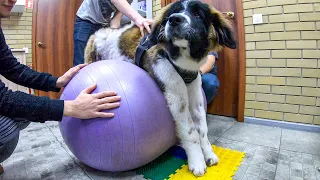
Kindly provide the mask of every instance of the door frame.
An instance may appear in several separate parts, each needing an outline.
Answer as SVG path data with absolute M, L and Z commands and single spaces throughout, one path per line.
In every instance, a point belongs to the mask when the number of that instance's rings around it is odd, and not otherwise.
M 238 103 L 237 116 L 236 118 L 238 122 L 244 122 L 245 101 L 246 78 L 246 61 L 245 40 L 245 33 L 244 18 L 243 11 L 242 0 L 235 0 L 236 4 L 236 8 L 235 16 L 237 20 L 238 38 L 238 53 L 239 63 L 238 65 L 239 69 L 238 76 L 239 80 L 238 91 Z M 161 0 L 161 6 L 163 7 L 171 3 L 173 1 L 169 0 Z
M 37 70 L 37 57 L 36 53 L 37 45 L 36 39 L 37 40 L 36 36 L 37 32 L 37 18 L 38 4 L 38 0 L 34 0 L 33 2 L 33 6 L 32 21 L 32 53 L 32 69 Z M 34 93 L 37 96 L 39 96 L 39 90 L 35 90 Z
M 38 4 L 38 0 L 34 0 L 33 2 L 33 6 L 32 23 L 32 67 L 35 71 L 37 69 L 37 65 L 36 52 L 37 45 L 36 40 L 36 35 L 37 29 L 36 31 L 37 23 L 37 16 Z M 35 94 L 38 95 L 38 91 L 35 91 Z

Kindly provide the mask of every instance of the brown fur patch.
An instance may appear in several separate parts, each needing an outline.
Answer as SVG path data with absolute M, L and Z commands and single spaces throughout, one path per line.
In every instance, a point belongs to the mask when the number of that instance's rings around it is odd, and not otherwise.
M 144 69 L 153 77 L 155 77 L 154 73 L 153 75 L 152 66 L 153 64 L 157 64 L 159 52 L 160 51 L 164 50 L 164 45 L 160 43 L 152 47 L 146 52 L 142 58 L 143 66 Z
M 85 63 L 91 63 L 95 61 L 96 59 L 96 51 L 94 43 L 95 35 L 93 35 L 95 34 L 91 35 L 86 45 L 85 51 L 84 54 Z
M 134 27 L 130 28 L 121 34 L 119 41 L 119 48 L 122 52 L 125 55 L 132 59 L 136 58 L 135 57 L 136 50 L 142 38 L 140 31 L 140 29 L 136 26 L 132 26 Z
M 159 15 L 158 15 L 154 18 L 154 22 L 152 26 L 152 29 L 154 29 L 157 25 L 162 23 L 162 22 L 165 18 L 164 16 L 165 14 L 171 6 L 173 3 L 171 3 L 161 9 Z
M 223 46 L 218 43 L 218 38 L 216 34 L 216 32 L 213 26 L 211 26 L 209 32 L 210 47 L 210 51 L 214 51 L 218 52 L 222 50 L 223 48 Z M 217 10 L 212 6 L 210 6 L 211 12 L 211 14 L 213 14 L 217 16 L 220 22 L 223 27 L 228 27 L 226 28 L 232 29 L 230 21 L 225 18 L 221 12 Z
M 222 48 L 221 44 L 220 46 L 217 39 L 217 37 L 216 32 L 213 26 L 210 26 L 209 35 L 209 36 L 210 48 L 209 46 L 210 51 L 216 51 L 216 52 L 221 50 Z
M 185 111 L 186 105 L 185 103 L 182 103 L 180 107 L 180 111 L 181 113 Z
M 161 50 L 165 50 L 164 45 L 162 44 L 158 44 L 154 46 L 149 49 L 144 56 L 143 59 L 145 63 L 143 64 L 149 64 L 150 66 L 151 60 L 153 63 L 157 63 L 156 59 L 157 59 L 158 52 Z

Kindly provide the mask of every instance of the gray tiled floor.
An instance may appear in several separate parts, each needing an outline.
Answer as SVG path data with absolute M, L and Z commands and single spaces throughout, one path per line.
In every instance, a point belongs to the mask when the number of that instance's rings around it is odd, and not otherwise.
M 246 124 L 242 124 L 238 123 L 234 125 L 221 137 L 223 138 L 240 141 L 259 145 L 277 148 L 280 145 L 281 129 L 277 128 L 269 127 L 262 127 L 258 125 Z
M 216 145 L 245 152 L 246 156 L 233 179 L 238 180 L 254 180 L 258 179 L 293 180 L 320 180 L 320 172 L 316 170 L 320 165 L 320 134 L 262 126 L 258 125 L 238 123 L 234 120 L 230 118 L 214 116 L 208 115 L 209 140 Z M 21 132 L 19 144 L 14 153 L 10 158 L 3 163 L 6 172 L 0 177 L 0 180 L 6 180 L 17 179 L 21 180 L 38 179 L 56 179 L 60 180 L 64 179 L 69 180 L 73 179 L 80 180 L 125 180 L 129 179 L 134 180 L 140 180 L 145 179 L 141 176 L 132 171 L 121 173 L 113 173 L 97 171 L 85 165 L 75 158 L 63 142 L 58 126 L 56 122 L 41 124 L 32 124 L 27 128 Z

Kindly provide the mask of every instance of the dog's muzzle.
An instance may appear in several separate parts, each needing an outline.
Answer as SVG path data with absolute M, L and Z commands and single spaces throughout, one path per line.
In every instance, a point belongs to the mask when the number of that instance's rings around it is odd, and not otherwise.
M 190 31 L 189 33 L 190 27 L 190 23 L 189 23 L 186 15 L 180 13 L 176 13 L 169 16 L 166 26 L 166 38 L 169 39 L 175 38 L 176 39 L 184 39 L 188 40 L 190 36 Z
M 185 24 L 186 22 L 187 24 L 187 20 L 186 17 L 182 16 L 184 15 L 178 14 L 172 14 L 169 18 L 169 25 L 173 27 L 179 26 L 180 24 L 180 26 Z

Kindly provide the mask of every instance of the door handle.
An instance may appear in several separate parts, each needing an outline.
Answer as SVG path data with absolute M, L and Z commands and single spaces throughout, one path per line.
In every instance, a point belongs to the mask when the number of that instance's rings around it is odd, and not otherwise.
M 39 42 L 37 43 L 39 47 L 43 46 L 44 44 L 41 42 Z
M 228 11 L 230 12 L 223 12 L 223 14 L 225 14 L 229 17 L 227 18 L 233 19 L 235 15 L 234 12 Z

